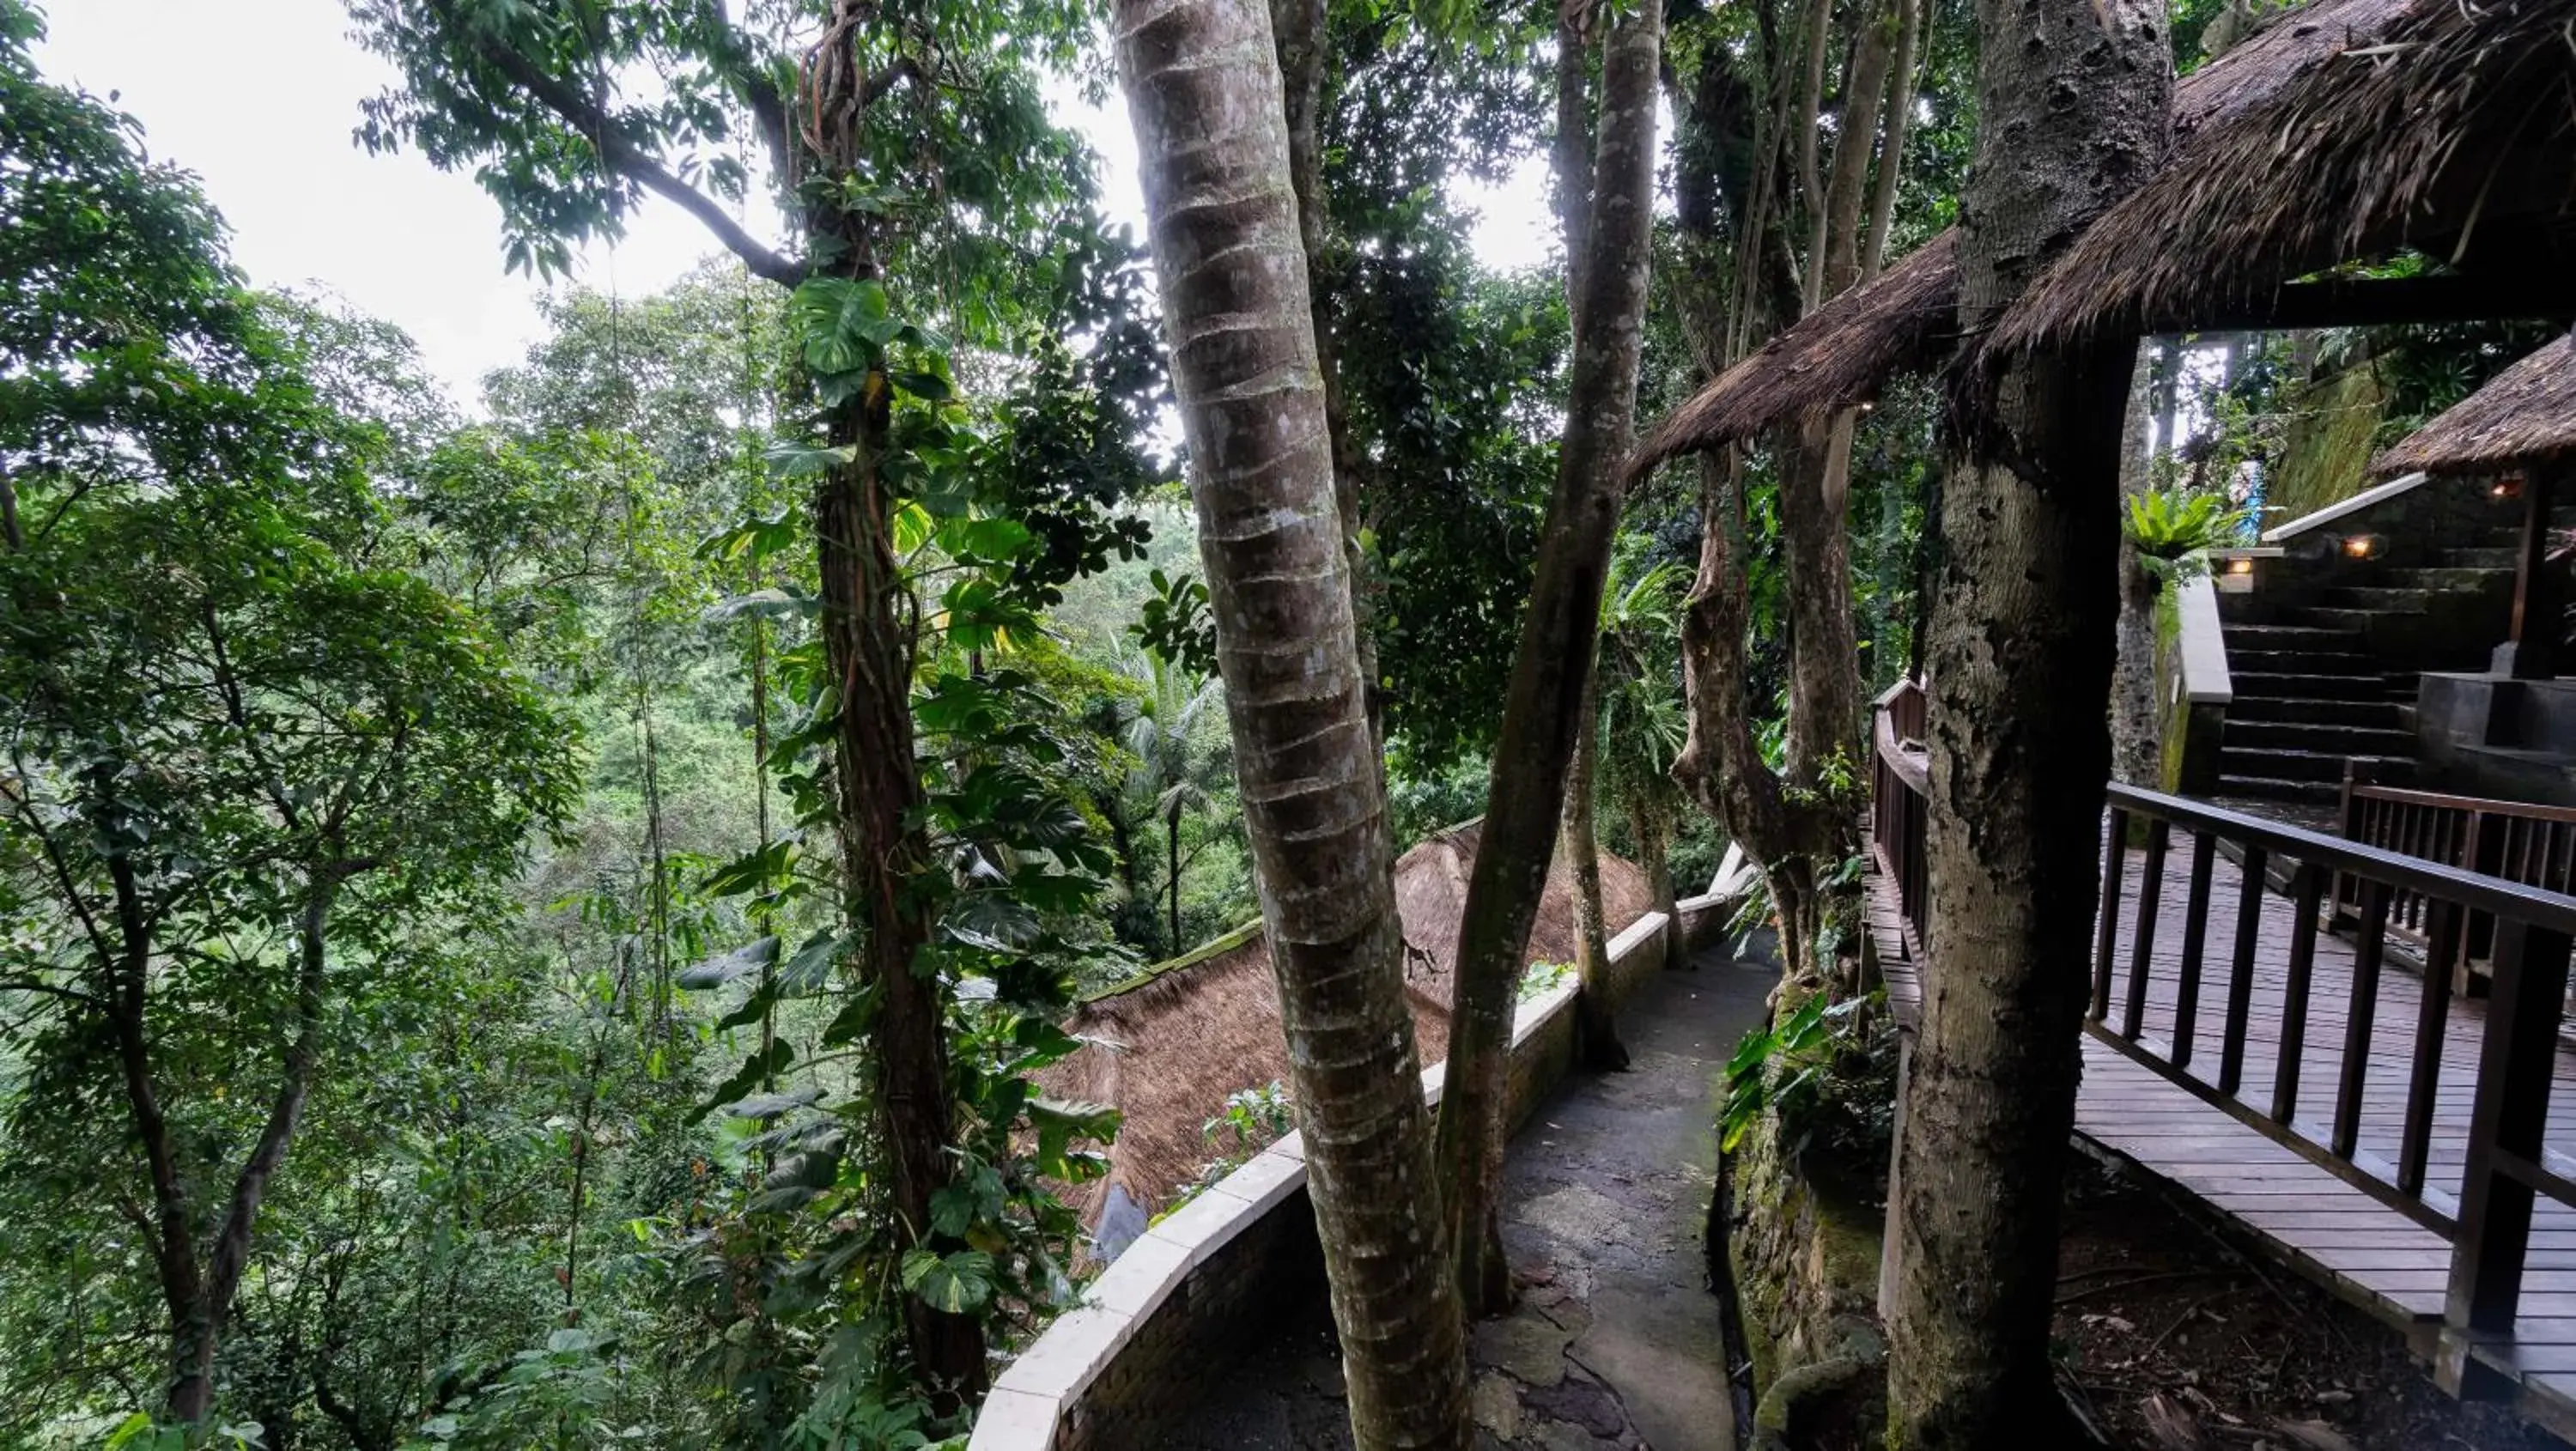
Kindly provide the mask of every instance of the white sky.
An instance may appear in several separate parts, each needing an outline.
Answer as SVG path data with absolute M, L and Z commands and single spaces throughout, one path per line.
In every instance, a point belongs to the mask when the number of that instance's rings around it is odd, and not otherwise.
M 361 101 L 387 86 L 392 69 L 354 44 L 339 0 L 52 0 L 38 62 L 48 78 L 119 94 L 117 104 L 141 120 L 150 152 L 195 171 L 232 228 L 232 256 L 256 286 L 317 287 L 409 331 L 430 368 L 462 405 L 476 402 L 483 373 L 518 360 L 541 333 L 535 280 L 503 270 L 497 208 L 468 175 L 441 173 L 415 153 L 371 157 L 352 140 Z M 595 245 L 576 262 L 579 281 L 635 295 L 666 287 L 717 247 L 697 223 L 666 202 L 651 198 L 615 249 Z M 1475 188 L 1458 199 L 1481 212 L 1474 247 L 1489 266 L 1516 267 L 1543 261 L 1553 243 L 1543 161 L 1534 157 L 1501 188 Z M 1132 138 L 1115 96 L 1104 109 L 1065 102 L 1065 117 L 1103 153 L 1107 208 L 1142 234 Z

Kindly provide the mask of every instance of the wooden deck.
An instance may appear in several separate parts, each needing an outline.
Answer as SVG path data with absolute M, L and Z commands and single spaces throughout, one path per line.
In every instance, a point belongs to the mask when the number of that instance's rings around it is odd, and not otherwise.
M 2088 1032 L 2077 1129 L 2090 1142 L 2197 1197 L 2290 1267 L 2401 1328 L 2429 1357 L 2442 1319 L 2453 1254 L 2447 1239 Z M 2357 1164 L 2393 1181 L 2420 999 L 2420 978 L 2392 961 L 2381 975 L 2375 1003 L 2355 1003 L 2353 949 L 2340 937 L 2319 934 L 2301 1052 L 2296 1130 L 2320 1149 L 2326 1146 L 2351 1014 L 2366 1005 L 2370 1026 Z M 2521 1384 L 2526 1410 L 2565 1433 L 2576 1424 L 2576 1212 L 2543 1198 L 2537 1209 L 2513 1341 L 2477 1348 L 2476 1359 Z M 2426 1179 L 2426 1203 L 2449 1214 L 2461 1186 L 2473 1083 L 2485 1018 L 2482 1002 L 2450 1001 Z M 2240 1101 L 2269 1113 L 2282 1049 L 2291 901 L 2269 892 L 2263 897 Z M 2229 994 L 2240 874 L 2223 853 L 2215 860 L 2205 955 L 2187 1075 L 2215 1096 L 2220 1071 L 2218 1047 Z M 2189 836 L 2177 830 L 2166 856 L 2140 1047 L 2170 1061 L 2191 850 Z M 1868 912 L 1881 966 L 1903 1017 L 1918 986 L 1885 875 L 1873 874 Z M 2576 1054 L 2560 1047 L 2548 1118 L 2548 1144 L 2561 1153 L 2576 1152 Z M 2145 853 L 2128 851 L 2112 1022 L 2121 1020 Z

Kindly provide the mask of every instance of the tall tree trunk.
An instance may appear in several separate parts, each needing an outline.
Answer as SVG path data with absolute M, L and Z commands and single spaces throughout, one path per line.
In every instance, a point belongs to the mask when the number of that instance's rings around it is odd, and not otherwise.
M 2121 782 L 2154 790 L 2162 790 L 2162 758 L 2155 686 L 2157 586 L 2123 532 L 2117 555 L 2120 596 L 2111 720 L 2114 776 Z M 2117 481 L 2123 508 L 2128 499 L 2148 491 L 2152 473 L 2147 449 L 2152 387 L 2152 344 L 2139 344 L 2124 415 Z
M 1554 64 L 1556 132 L 1552 149 L 1559 227 L 1565 244 L 1569 318 L 1575 337 L 1583 335 L 1579 312 L 1590 244 L 1596 141 L 1591 113 L 1589 33 L 1593 15 L 1593 0 L 1559 0 Z
M 1660 0 L 1646 0 L 1612 27 L 1604 49 L 1604 74 L 1575 345 L 1559 475 L 1542 532 L 1529 610 L 1518 645 L 1493 759 L 1486 816 L 1462 914 L 1447 1077 L 1439 1116 L 1438 1155 L 1459 1288 L 1473 1310 L 1499 1310 L 1510 1298 L 1496 1212 L 1506 1111 L 1506 1069 L 1511 1017 L 1531 923 L 1545 879 L 1590 680 L 1609 559 L 1625 488 L 1622 461 L 1630 449 L 1646 298 L 1655 156 L 1656 85 L 1661 33 Z
M 1595 832 L 1597 737 L 1596 692 L 1587 691 L 1581 712 L 1574 755 L 1567 774 L 1561 818 L 1559 851 L 1565 854 L 1575 890 L 1577 1007 L 1581 1062 L 1601 1071 L 1626 1069 L 1630 1057 L 1619 1039 L 1607 989 L 1608 954 L 1599 849 Z
M 1259 0 L 1118 0 L 1114 25 L 1118 62 L 1134 126 L 1192 479 L 1241 792 L 1307 1148 L 1310 1186 L 1344 1360 L 1354 1438 L 1358 1448 L 1465 1448 L 1470 1442 L 1461 1316 L 1448 1276 L 1403 971 L 1384 792 L 1356 654 L 1352 604 L 1268 7 Z
M 1366 688 L 1372 735 L 1384 746 L 1384 698 L 1380 686 L 1374 630 L 1375 596 L 1369 562 L 1362 541 L 1366 520 L 1362 457 L 1350 433 L 1340 374 L 1335 292 L 1330 278 L 1329 211 L 1324 191 L 1318 126 L 1329 32 L 1324 0 L 1272 0 L 1273 31 L 1282 82 L 1292 183 L 1298 203 L 1300 237 L 1307 268 L 1309 302 L 1335 472 L 1336 500 L 1354 602 L 1357 659 Z
M 1168 874 L 1168 933 L 1169 955 L 1176 958 L 1186 950 L 1181 937 L 1181 885 L 1182 865 L 1180 847 L 1181 812 L 1176 802 L 1166 813 L 1166 835 Z
M 1822 301 L 1822 259 L 1827 243 L 1822 174 L 1819 168 L 1819 125 L 1822 112 L 1828 43 L 1833 15 L 1833 0 L 1812 0 L 1801 33 L 1804 50 L 1804 77 L 1792 133 L 1796 141 L 1796 181 L 1809 225 L 1809 245 L 1800 269 L 1801 312 L 1812 312 Z
M 1654 895 L 1654 910 L 1664 913 L 1664 966 L 1686 966 L 1690 942 L 1682 934 L 1682 903 L 1672 887 L 1672 810 L 1659 804 L 1643 804 L 1628 811 L 1628 828 L 1636 837 L 1636 849 L 1646 872 L 1646 892 Z
M 1783 463 L 1780 501 L 1793 655 L 1792 711 L 1787 766 L 1793 780 L 1809 784 L 1835 757 L 1856 765 L 1859 752 L 1860 694 L 1858 651 L 1851 606 L 1848 512 L 1849 472 L 1856 413 L 1846 409 L 1824 424 L 1798 428 Z M 1820 252 L 1810 258 L 1810 311 L 1852 287 L 1862 276 L 1865 232 L 1863 210 L 1880 113 L 1898 29 L 1897 17 L 1877 0 L 1858 24 L 1842 90 L 1843 100 L 1830 174 L 1818 206 Z M 1856 826 L 1837 847 L 1857 848 Z
M 237 1172 L 210 1247 L 201 1261 L 194 1251 L 185 1186 L 178 1180 L 167 1131 L 150 1085 L 139 988 L 135 997 L 131 1040 L 124 1053 L 129 1093 L 146 1144 L 162 1214 L 161 1266 L 165 1301 L 172 1319 L 171 1359 L 173 1378 L 166 1406 L 171 1421 L 191 1427 L 204 1422 L 213 1408 L 216 1357 L 253 1244 L 257 1216 L 300 1122 L 320 1048 L 328 918 L 342 879 L 341 868 L 318 869 L 297 922 L 296 1004 L 279 1057 L 279 1081 L 260 1136 Z
M 1888 80 L 1901 22 L 1890 0 L 1871 0 L 1858 20 L 1844 83 L 1831 170 L 1822 201 L 1824 228 L 1820 264 L 1819 303 L 1839 295 L 1862 277 L 1865 239 L 1864 209 L 1882 106 L 1887 98 Z M 1896 170 L 1892 153 L 1885 170 L 1890 176 Z
M 910 714 L 911 648 L 890 531 L 889 502 L 876 470 L 888 444 L 883 390 L 872 389 L 831 419 L 831 443 L 854 448 L 854 460 L 829 472 L 817 485 L 815 501 L 827 664 L 842 689 L 835 758 L 845 911 L 861 929 L 860 984 L 880 1001 L 868 1061 L 894 1211 L 910 1240 L 937 1250 L 953 1249 L 931 1236 L 931 1197 L 949 1182 L 954 1112 L 947 1062 L 946 1017 L 942 986 L 915 965 L 932 929 L 917 881 L 934 868 L 925 832 L 917 823 L 922 795 Z M 944 1404 L 969 1403 L 983 1388 L 986 1372 L 981 1326 L 973 1316 L 944 1313 L 909 1293 L 904 1300 L 905 1337 L 917 1371 Z
M 1664 915 L 1665 968 L 1684 967 L 1685 938 L 1682 933 L 1671 861 L 1672 822 L 1666 808 L 1638 801 L 1629 807 L 1630 828 L 1647 877 L 1654 910 Z
M 1927 994 L 1900 1143 L 1900 1270 L 1891 1329 L 1890 1446 L 1913 1449 L 2051 1443 L 2064 1416 L 2048 1363 L 2063 1170 L 2073 1123 L 2087 954 L 2096 903 L 2116 595 L 2118 446 L 2132 339 L 2070 353 L 2005 360 L 1983 426 L 1953 437 L 1940 519 L 1946 548 L 1928 630 L 1930 791 L 1928 947 L 1938 990 Z M 1977 337 L 2081 226 L 2145 178 L 2169 140 L 2170 59 L 2158 0 L 1980 0 L 1979 142 L 1961 213 L 1961 330 Z
M 2181 339 L 2168 334 L 2157 339 L 2158 357 L 2156 379 L 2156 431 L 2152 446 L 2159 457 L 2172 457 L 2177 451 L 2176 429 L 2180 397 L 2183 356 Z
M 1853 420 L 1848 415 L 1782 432 L 1775 454 L 1780 460 L 1778 504 L 1791 661 L 1790 710 L 1783 768 L 1789 781 L 1812 789 L 1835 759 L 1857 765 L 1861 709 L 1857 640 L 1851 610 L 1848 477 Z M 1847 835 L 1857 843 L 1857 825 Z
M 1896 202 L 1900 191 L 1904 153 L 1912 119 L 1916 59 L 1927 0 L 1896 0 L 1901 12 L 1895 55 L 1888 81 L 1890 91 L 1879 154 L 1879 166 L 1872 193 L 1868 230 L 1861 254 L 1861 279 L 1875 278 L 1884 265 Z
M 1686 695 L 1690 708 L 1689 737 L 1672 774 L 1728 831 L 1762 872 L 1780 929 L 1784 961 L 1802 966 L 1814 961 L 1814 927 L 1821 915 L 1814 864 L 1831 852 L 1838 833 L 1851 829 L 1834 803 L 1811 792 L 1796 792 L 1763 762 L 1743 684 L 1750 674 L 1746 646 L 1750 612 L 1745 573 L 1737 557 L 1743 545 L 1740 459 L 1711 454 L 1700 458 L 1703 522 L 1701 558 L 1683 616 L 1682 649 Z

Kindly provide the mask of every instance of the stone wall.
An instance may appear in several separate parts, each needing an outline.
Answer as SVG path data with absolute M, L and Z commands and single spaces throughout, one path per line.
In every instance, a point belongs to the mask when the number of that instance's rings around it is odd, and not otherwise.
M 1321 1291 L 1323 1268 L 1306 1187 L 1302 1137 L 1292 1133 L 1147 1231 L 1086 1289 L 1083 1303 L 1059 1318 L 1000 1375 L 977 1420 L 969 1451 L 1098 1451 L 1145 1446 L 1204 1390 L 1203 1373 L 1270 1328 L 1259 1308 L 1294 1303 Z M 1572 1060 L 1575 988 L 1570 980 L 1519 1006 L 1511 1051 L 1512 1122 L 1524 1120 L 1565 1075 Z M 1610 943 L 1611 991 L 1622 1003 L 1649 974 L 1662 969 L 1670 934 L 1663 913 L 1648 913 Z M 1698 897 L 1679 903 L 1684 941 L 1695 950 L 1724 926 L 1724 903 Z M 1436 1102 L 1445 1070 L 1437 1065 L 1424 1073 L 1426 1100 Z

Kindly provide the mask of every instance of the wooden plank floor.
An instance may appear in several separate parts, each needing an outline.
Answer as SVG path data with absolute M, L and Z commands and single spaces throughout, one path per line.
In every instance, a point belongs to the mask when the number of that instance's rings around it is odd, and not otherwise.
M 2445 1239 L 2088 1034 L 2077 1127 L 2088 1139 L 2184 1189 L 2239 1223 L 2299 1270 L 2396 1324 L 2429 1330 L 2442 1316 L 2451 1253 Z M 2384 969 L 2373 1002 L 2357 1003 L 2353 945 L 2320 932 L 2298 1071 L 2296 1130 L 2318 1147 L 2328 1144 L 2351 1015 L 2361 1010 L 2370 1024 L 2357 1156 L 2393 1181 L 2420 1002 L 2421 979 L 2393 962 Z M 2542 1200 L 2513 1345 L 2483 1357 L 2558 1406 L 2576 1406 L 2576 1210 Z M 2453 999 L 2443 1026 L 2440 1071 L 2427 1175 L 2427 1198 L 2448 1213 L 2460 1187 L 2474 1078 L 2485 1017 L 2483 1003 Z M 2239 1101 L 2269 1114 L 2282 1052 L 2292 902 L 2267 892 L 2252 973 L 2251 1012 Z M 2223 854 L 2216 857 L 2188 1075 L 2215 1092 L 2231 973 L 2241 873 Z M 2139 1044 L 2171 1062 L 2191 857 L 2190 838 L 2176 830 L 2164 864 Z M 2109 1023 L 2125 1021 L 2145 855 L 2128 851 Z M 2576 1154 L 2576 1054 L 2562 1046 L 2548 1117 L 2549 1146 Z

